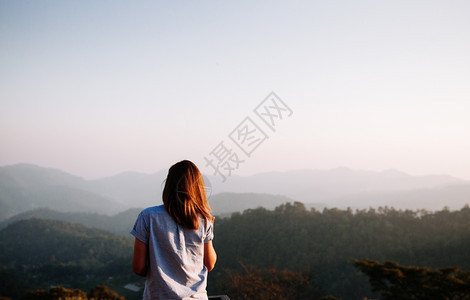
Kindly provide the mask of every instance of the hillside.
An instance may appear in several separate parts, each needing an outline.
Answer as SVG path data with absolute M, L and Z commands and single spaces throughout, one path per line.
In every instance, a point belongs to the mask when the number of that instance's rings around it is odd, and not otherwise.
M 80 224 L 90 227 L 105 230 L 123 236 L 129 236 L 129 232 L 142 208 L 132 208 L 111 216 L 94 213 L 70 212 L 64 212 L 58 211 L 48 208 L 38 208 L 21 213 L 0 222 L 0 230 L 13 222 L 34 218 L 43 219 L 57 220 Z M 223 193 L 214 195 L 209 198 L 210 205 L 213 211 L 212 214 L 219 217 L 227 217 L 236 212 L 242 212 L 248 209 L 253 209 L 261 207 L 272 209 L 284 203 L 293 202 L 293 200 L 287 197 L 279 195 L 260 194 L 250 193 L 245 194 L 229 193 Z M 308 206 L 310 208 L 323 209 L 324 205 L 318 204 Z
M 437 268 L 455 266 L 470 271 L 470 207 L 465 207 L 458 211 L 418 212 L 389 209 L 352 211 L 335 209 L 307 210 L 301 202 L 283 204 L 272 210 L 257 208 L 234 214 L 229 218 L 216 218 L 214 245 L 218 255 L 217 267 L 209 274 L 208 289 L 209 294 L 228 294 L 235 299 L 241 297 L 233 286 L 234 278 L 242 278 L 248 269 L 269 281 L 270 275 L 292 277 L 304 282 L 305 292 L 310 293 L 310 288 L 319 295 L 332 295 L 348 300 L 374 297 L 366 278 L 353 268 L 352 259 L 392 260 L 405 265 Z M 142 294 L 127 291 L 123 288 L 127 283 L 142 282 L 131 272 L 132 238 L 119 237 L 105 231 L 86 227 L 82 225 L 53 220 L 30 219 L 13 222 L 0 231 L 0 280 L 7 279 L 11 284 L 5 292 L 11 292 L 9 287 L 18 286 L 17 294 L 28 288 L 48 288 L 59 283 L 66 286 L 86 290 L 93 286 L 105 283 L 128 299 L 139 299 Z M 297 289 L 295 284 L 285 288 Z M 12 295 L 3 293 L 0 284 L 0 295 Z
M 0 231 L 0 282 L 5 283 L 0 285 L 0 296 L 7 296 L 17 300 L 29 290 L 48 289 L 52 286 L 60 286 L 89 290 L 95 286 L 105 284 L 111 287 L 129 300 L 141 298 L 141 294 L 124 289 L 124 284 L 133 283 L 142 284 L 142 279 L 132 273 L 131 263 L 132 259 L 133 239 L 117 236 L 105 231 L 63 221 L 39 219 L 32 219 L 15 221 Z
M 105 231 L 86 227 L 80 224 L 73 224 L 66 222 L 54 220 L 34 219 L 16 221 L 0 231 L 0 264 L 4 266 L 12 267 L 24 265 L 39 266 L 49 263 L 72 265 L 84 267 L 99 267 L 111 262 L 116 258 L 128 256 L 132 251 L 132 243 L 129 238 L 117 237 Z
M 233 287 L 234 278 L 248 277 L 251 271 L 264 270 L 271 273 L 275 270 L 289 270 L 299 272 L 308 278 L 310 287 L 316 287 L 325 294 L 348 300 L 362 299 L 366 297 L 374 299 L 378 297 L 371 292 L 367 279 L 353 268 L 352 260 L 366 258 L 379 261 L 390 260 L 409 266 L 424 266 L 434 268 L 459 267 L 463 270 L 470 271 L 470 210 L 468 206 L 458 211 L 451 212 L 447 210 L 426 214 L 410 211 L 401 211 L 390 209 L 354 211 L 350 210 L 326 209 L 321 212 L 306 210 L 302 203 L 297 202 L 293 204 L 284 204 L 271 211 L 261 208 L 246 211 L 241 214 L 235 214 L 229 219 L 216 220 L 214 244 L 218 252 L 219 259 L 208 284 L 210 292 L 214 294 L 230 290 L 232 296 L 237 294 L 237 289 Z
M 33 219 L 33 218 L 63 221 L 83 225 L 91 228 L 95 228 L 107 231 L 117 235 L 128 236 L 131 229 L 141 209 L 137 208 L 129 209 L 112 216 L 104 215 L 95 213 L 65 212 L 61 212 L 47 208 L 40 208 L 21 213 L 7 219 L 0 223 L 0 230 L 12 223 L 22 220 Z

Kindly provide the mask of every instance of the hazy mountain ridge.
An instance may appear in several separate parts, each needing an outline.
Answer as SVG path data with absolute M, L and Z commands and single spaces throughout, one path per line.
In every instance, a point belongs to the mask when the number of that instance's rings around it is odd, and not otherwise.
M 389 170 L 381 172 L 354 170 L 343 167 L 325 171 L 317 170 L 300 170 L 284 172 L 273 172 L 263 173 L 245 177 L 235 176 L 229 179 L 223 185 L 219 181 L 211 180 L 215 190 L 222 189 L 228 192 L 235 192 L 241 189 L 245 192 L 251 192 L 258 193 L 269 190 L 269 193 L 285 195 L 292 198 L 305 203 L 316 202 L 327 203 L 331 200 L 350 195 L 355 195 L 364 193 L 381 192 L 394 192 L 428 188 L 441 187 L 466 183 L 470 184 L 469 182 L 445 175 L 412 176 L 402 172 L 394 170 Z
M 316 203 L 323 204 L 328 207 L 342 207 L 363 208 L 385 206 L 392 206 L 398 209 L 418 209 L 439 210 L 446 206 L 452 209 L 460 209 L 466 204 L 470 204 L 470 182 L 445 175 L 412 176 L 396 170 L 389 170 L 378 172 L 354 170 L 343 167 L 325 171 L 317 170 L 300 170 L 285 172 L 268 172 L 245 177 L 235 176 L 222 183 L 217 179 L 212 179 L 213 190 L 223 189 L 229 192 L 240 190 L 249 193 L 261 193 L 267 190 L 273 194 L 280 194 L 307 204 Z
M 242 212 L 248 209 L 253 209 L 261 207 L 271 210 L 282 204 L 295 202 L 295 200 L 282 195 L 278 195 L 255 193 L 222 193 L 214 195 L 210 199 L 210 205 L 213 211 L 214 215 L 229 215 L 234 212 Z M 323 209 L 327 205 L 320 203 L 313 203 L 315 204 L 306 205 L 310 208 L 312 207 L 319 210 Z
M 416 189 L 407 191 L 403 191 L 375 193 L 366 193 L 354 195 L 336 199 L 330 202 L 333 205 L 343 208 L 349 206 L 364 207 L 368 205 L 376 207 L 381 206 L 387 206 L 399 209 L 409 209 L 414 210 L 425 209 L 434 211 L 442 209 L 446 207 L 452 210 L 456 210 L 460 209 L 466 205 L 470 205 L 470 184 L 461 183 L 448 186 L 439 187 L 424 189 Z
M 111 216 L 97 213 L 71 212 L 65 212 L 59 211 L 49 208 L 38 208 L 20 213 L 5 220 L 0 223 L 0 230 L 17 221 L 32 219 L 40 219 L 64 221 L 76 224 L 81 224 L 88 227 L 105 230 L 111 233 L 125 236 L 129 236 L 129 233 L 138 215 L 143 208 L 132 208 Z M 281 195 L 258 194 L 250 193 L 245 194 L 225 193 L 221 193 L 211 197 L 210 200 L 213 216 L 224 217 L 229 216 L 234 212 L 242 212 L 248 209 L 255 209 L 259 207 L 263 207 L 271 210 L 280 205 L 290 202 L 294 202 L 294 200 Z M 315 205 L 309 205 L 308 208 L 313 207 L 320 210 L 326 207 L 320 203 Z
M 42 207 L 49 207 L 61 211 L 70 211 L 93 212 L 112 214 L 124 210 L 125 206 L 110 198 L 96 193 L 87 188 L 88 184 L 87 181 L 79 177 L 55 169 L 45 168 L 27 164 L 19 164 L 19 165 L 0 167 L 0 220 L 4 219 L 25 211 Z
M 216 214 L 226 214 L 260 206 L 271 208 L 284 202 L 299 201 L 316 208 L 337 206 L 359 208 L 375 207 L 388 205 L 403 208 L 438 210 L 446 206 L 452 209 L 459 209 L 466 203 L 470 203 L 470 182 L 444 175 L 412 176 L 396 170 L 377 172 L 338 168 L 330 170 L 300 170 L 284 172 L 274 172 L 262 173 L 250 176 L 230 176 L 224 184 L 218 177 L 206 176 L 206 183 L 212 194 L 209 198 Z M 161 204 L 161 193 L 167 170 L 162 170 L 152 174 L 146 174 L 134 172 L 127 172 L 101 179 L 89 180 L 55 169 L 45 168 L 28 164 L 16 165 L 0 167 L 0 221 L 28 210 L 42 207 L 46 207 L 65 212 L 75 211 L 98 213 L 112 215 L 132 207 L 147 207 Z M 271 194 L 264 198 L 263 194 Z
M 96 193 L 107 196 L 129 207 L 146 207 L 152 205 L 152 203 L 162 203 L 161 196 L 162 188 L 168 172 L 162 170 L 152 174 L 147 174 L 135 172 L 126 172 L 118 174 L 117 175 L 89 181 L 89 189 Z
M 100 184 L 101 180 L 87 180 L 56 169 L 46 168 L 28 164 L 19 164 L 17 165 L 0 167 L 0 221 L 15 215 L 32 209 L 45 207 L 64 212 L 82 212 L 108 214 L 115 214 L 131 207 L 112 197 L 106 191 L 110 190 L 106 184 Z M 118 194 L 121 190 L 121 181 L 113 186 Z M 131 181 L 125 190 L 129 190 L 129 193 L 133 192 L 133 186 Z M 102 179 L 105 183 L 107 179 Z M 134 205 L 135 208 L 140 205 Z
M 9 218 L 0 223 L 0 230 L 15 222 L 30 219 L 41 219 L 63 221 L 75 224 L 80 224 L 92 228 L 103 230 L 115 234 L 129 236 L 129 233 L 137 217 L 141 210 L 140 208 L 132 208 L 111 216 L 94 213 L 68 212 L 62 212 L 47 208 L 37 208 L 39 209 L 30 210 L 19 214 Z

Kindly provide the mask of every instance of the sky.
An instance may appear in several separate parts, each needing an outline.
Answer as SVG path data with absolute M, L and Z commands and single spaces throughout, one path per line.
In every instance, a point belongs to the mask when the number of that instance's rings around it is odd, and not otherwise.
M 126 1 L 0 1 L 0 166 L 25 163 L 55 168 L 89 179 L 114 175 L 126 171 L 154 173 L 182 159 L 191 159 L 205 173 L 248 175 L 261 172 L 303 169 L 330 169 L 338 167 L 377 171 L 397 169 L 412 175 L 446 174 L 470 181 L 470 1 Z

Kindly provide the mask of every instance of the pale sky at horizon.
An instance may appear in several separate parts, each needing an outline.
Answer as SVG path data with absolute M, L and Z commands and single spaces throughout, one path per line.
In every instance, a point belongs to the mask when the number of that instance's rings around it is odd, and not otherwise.
M 342 166 L 364 170 L 397 169 L 412 175 L 447 174 L 470 181 L 470 1 L 168 1 L 0 1 L 0 166 L 27 163 L 56 168 L 87 178 L 105 177 L 126 171 L 150 173 L 165 169 L 178 160 L 191 159 L 206 173 L 210 172 L 203 159 L 222 141 L 238 152 L 227 136 L 248 116 L 259 122 L 252 110 L 273 90 L 293 111 L 292 117 L 284 118 L 274 132 L 264 128 L 269 137 L 248 157 L 240 156 L 245 160 L 234 173 L 239 175 L 299 169 L 330 169 Z

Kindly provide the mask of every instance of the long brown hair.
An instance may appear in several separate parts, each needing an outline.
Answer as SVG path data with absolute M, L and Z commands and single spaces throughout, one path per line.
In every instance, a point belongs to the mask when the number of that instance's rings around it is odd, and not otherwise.
M 207 200 L 203 178 L 199 170 L 195 164 L 188 160 L 184 160 L 175 164 L 169 169 L 162 196 L 165 208 L 169 214 L 179 224 L 190 229 L 197 229 L 199 225 L 199 217 L 203 217 L 206 222 L 212 218 L 210 214 L 211 210 Z

